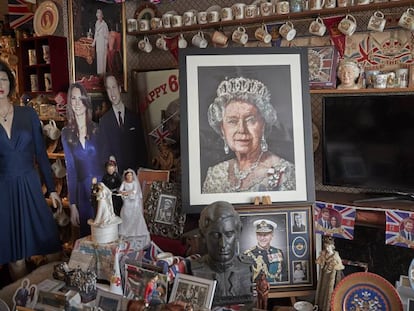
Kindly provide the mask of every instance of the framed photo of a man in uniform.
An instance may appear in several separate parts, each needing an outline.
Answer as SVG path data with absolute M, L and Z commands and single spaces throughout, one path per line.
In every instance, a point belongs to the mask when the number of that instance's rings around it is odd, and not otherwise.
M 302 207 L 297 206 L 293 207 L 284 207 L 260 209 L 247 207 L 236 207 L 240 215 L 243 228 L 240 238 L 239 245 L 239 253 L 252 258 L 254 263 L 252 267 L 253 273 L 253 282 L 256 282 L 261 272 L 264 272 L 269 283 L 272 289 L 295 290 L 313 289 L 315 282 L 314 259 L 314 244 L 313 246 L 311 207 L 307 206 Z M 293 227 L 295 225 L 294 216 L 299 214 L 302 216 L 304 228 L 303 231 L 294 232 Z

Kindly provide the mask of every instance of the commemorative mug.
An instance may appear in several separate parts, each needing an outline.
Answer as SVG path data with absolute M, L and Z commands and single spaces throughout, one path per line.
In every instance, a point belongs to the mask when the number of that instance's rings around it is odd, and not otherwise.
M 350 0 L 338 0 L 337 4 L 339 8 L 340 7 L 346 7 L 350 5 Z
M 299 301 L 294 304 L 294 309 L 297 311 L 316 311 L 318 310 L 318 306 L 314 305 L 313 306 L 310 302 L 304 301 Z
M 370 0 L 357 0 L 357 5 L 363 5 L 370 4 Z
M 277 14 L 288 14 L 290 11 L 290 6 L 288 1 L 280 1 L 276 3 L 276 10 Z
M 247 43 L 248 41 L 248 35 L 246 32 L 246 31 L 245 27 L 241 26 L 234 31 L 232 35 L 232 39 L 234 42 L 239 43 L 243 45 Z
M 50 50 L 49 45 L 42 45 L 43 60 L 48 64 L 50 63 Z
M 140 31 L 148 31 L 150 28 L 150 21 L 146 19 L 142 19 L 138 21 L 138 26 Z
M 212 42 L 221 46 L 226 46 L 228 41 L 228 38 L 223 32 L 219 31 L 214 31 L 213 36 L 212 34 L 211 40 Z
M 273 12 L 273 4 L 269 2 L 262 2 L 260 5 L 260 15 L 263 16 L 270 16 Z
M 370 18 L 369 22 L 368 23 L 367 29 L 375 31 L 382 32 L 384 29 L 386 23 L 386 19 L 384 18 L 384 14 L 380 11 L 376 11 Z
M 188 45 L 188 43 L 184 37 L 185 36 L 181 33 L 178 40 L 178 47 L 181 48 L 186 48 Z
M 206 48 L 208 45 L 208 43 L 204 36 L 204 33 L 201 31 L 198 32 L 198 33 L 193 36 L 192 40 L 192 44 L 197 47 L 202 48 Z
M 163 24 L 162 23 L 162 19 L 158 17 L 152 17 L 150 23 L 151 29 L 158 29 L 162 28 Z
M 309 9 L 312 10 L 318 10 L 322 9 L 325 4 L 325 0 L 310 0 L 309 3 Z
M 127 31 L 129 32 L 133 32 L 138 30 L 138 24 L 136 19 L 132 18 L 131 18 L 127 20 Z
M 185 26 L 189 26 L 195 24 L 195 15 L 194 11 L 185 11 L 183 15 L 183 25 Z
M 53 88 L 52 81 L 51 73 L 44 73 L 44 78 L 45 90 L 46 92 L 51 91 L 52 91 Z
M 338 30 L 345 35 L 351 36 L 355 31 L 357 27 L 357 25 L 356 20 L 354 16 L 350 14 L 348 14 L 339 22 L 338 26 Z
M 180 15 L 173 15 L 172 19 L 171 20 L 171 26 L 174 27 L 182 27 L 183 23 L 183 17 Z
M 159 49 L 167 51 L 168 50 L 167 43 L 165 39 L 165 35 L 161 35 L 156 41 L 156 47 Z
M 326 0 L 325 3 L 324 9 L 325 8 L 335 8 L 336 6 L 336 0 Z
M 255 37 L 256 39 L 265 43 L 269 43 L 271 41 L 272 37 L 270 33 L 268 31 L 265 25 L 262 25 L 262 26 L 256 29 L 255 33 Z
M 37 63 L 36 54 L 36 50 L 34 49 L 30 49 L 28 50 L 28 54 L 29 64 L 30 66 L 38 64 Z
M 245 7 L 245 14 L 244 12 L 245 18 L 255 18 L 257 15 L 257 6 L 254 4 L 250 4 Z
M 207 13 L 207 21 L 210 23 L 219 22 L 220 18 L 220 13 L 217 11 L 211 11 Z
M 169 13 L 166 13 L 162 15 L 162 23 L 164 28 L 171 28 L 172 24 L 171 26 L 173 14 Z
M 244 19 L 245 17 L 244 12 L 245 14 L 245 8 L 246 4 L 242 3 L 236 3 L 231 7 L 232 9 L 234 18 L 237 20 L 238 19 Z
M 296 30 L 294 27 L 293 23 L 289 21 L 288 21 L 280 27 L 279 30 L 280 35 L 288 41 L 289 41 L 293 40 L 296 35 Z
M 396 81 L 397 87 L 402 88 L 406 88 L 408 85 L 408 69 L 406 68 L 401 68 L 396 70 Z
M 414 8 L 408 8 L 402 15 L 399 20 L 398 23 L 398 25 L 402 27 L 411 31 L 413 31 L 414 29 Z
M 375 88 L 383 89 L 387 87 L 387 82 L 388 76 L 389 75 L 380 73 L 375 76 L 374 87 Z
M 221 20 L 224 21 L 233 20 L 233 12 L 231 8 L 229 7 L 225 7 L 221 9 Z
M 138 48 L 143 51 L 147 53 L 149 53 L 151 52 L 153 47 L 152 46 L 150 42 L 148 37 L 146 35 L 143 39 L 138 42 Z
M 198 24 L 204 24 L 208 23 L 207 16 L 207 12 L 203 11 L 197 13 L 197 18 Z
M 310 33 L 317 36 L 322 36 L 324 35 L 326 31 L 326 27 L 323 21 L 320 17 L 317 17 L 316 20 L 312 21 L 309 27 L 309 33 Z

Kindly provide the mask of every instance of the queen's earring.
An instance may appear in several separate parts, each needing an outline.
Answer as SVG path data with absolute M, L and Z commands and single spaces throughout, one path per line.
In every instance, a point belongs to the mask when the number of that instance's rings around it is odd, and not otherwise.
M 225 139 L 224 142 L 224 151 L 227 156 L 229 153 L 229 147 Z
M 260 143 L 261 151 L 264 152 L 268 151 L 268 145 L 265 139 L 264 135 L 263 133 Z

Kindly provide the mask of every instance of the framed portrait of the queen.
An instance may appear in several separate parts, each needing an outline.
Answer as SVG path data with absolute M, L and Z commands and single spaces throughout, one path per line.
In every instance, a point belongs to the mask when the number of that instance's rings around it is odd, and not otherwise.
M 199 212 L 203 206 L 218 200 L 223 200 L 235 204 L 249 204 L 258 196 L 266 196 L 271 198 L 272 203 L 300 203 L 307 204 L 314 201 L 314 186 L 311 119 L 307 61 L 307 48 L 248 48 L 228 48 L 226 49 L 184 49 L 180 55 L 180 98 L 181 130 L 182 188 L 183 209 L 187 212 Z

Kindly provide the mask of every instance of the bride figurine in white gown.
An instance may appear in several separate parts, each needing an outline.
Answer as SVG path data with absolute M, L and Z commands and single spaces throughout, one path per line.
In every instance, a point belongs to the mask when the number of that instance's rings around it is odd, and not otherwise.
M 135 173 L 132 169 L 127 169 L 123 174 L 123 181 L 119 189 L 119 192 L 122 196 L 123 200 L 123 204 L 120 215 L 122 222 L 119 226 L 119 235 L 125 237 L 138 237 L 143 238 L 144 245 L 148 244 L 150 240 L 149 232 L 144 218 L 143 209 L 143 198 L 141 188 L 139 184 L 138 179 Z

